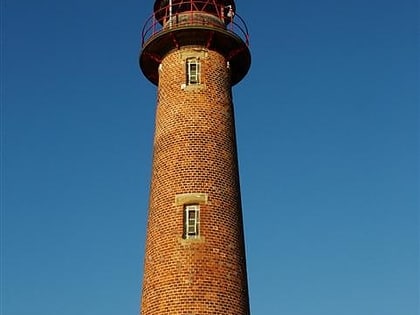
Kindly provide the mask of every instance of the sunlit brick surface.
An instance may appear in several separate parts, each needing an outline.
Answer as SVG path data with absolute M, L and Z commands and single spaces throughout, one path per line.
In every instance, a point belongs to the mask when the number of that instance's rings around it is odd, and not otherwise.
M 174 51 L 166 56 L 162 62 L 160 71 L 154 145 L 153 170 L 151 185 L 141 311 L 141 315 L 249 315 L 249 307 L 242 220 L 233 110 L 228 66 L 225 57 L 216 52 L 190 47 Z M 183 205 L 175 203 L 176 194 L 197 193 L 207 194 L 209 201 L 200 205 L 200 238 L 183 240 Z M 184 87 L 186 79 L 185 56 L 200 55 L 201 69 L 201 85 Z

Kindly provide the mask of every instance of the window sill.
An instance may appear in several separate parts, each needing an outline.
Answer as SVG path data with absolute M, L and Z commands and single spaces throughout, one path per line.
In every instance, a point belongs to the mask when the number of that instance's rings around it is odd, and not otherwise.
M 178 240 L 180 244 L 184 246 L 188 246 L 192 244 L 196 244 L 205 243 L 205 238 L 203 236 L 199 236 L 194 238 L 189 238 L 183 239 L 185 238 L 179 238 Z
M 206 89 L 206 85 L 204 84 L 189 84 L 191 85 L 182 84 L 181 87 L 182 90 L 187 91 L 191 91 L 202 90 Z

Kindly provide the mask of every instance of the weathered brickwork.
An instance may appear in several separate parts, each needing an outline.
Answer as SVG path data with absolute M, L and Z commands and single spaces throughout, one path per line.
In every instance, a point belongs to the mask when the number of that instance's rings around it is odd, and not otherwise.
M 160 67 L 154 143 L 153 169 L 151 185 L 141 311 L 143 315 L 249 315 L 249 307 L 242 216 L 230 75 L 225 57 L 216 52 L 198 47 L 185 47 L 165 55 Z M 200 234 L 198 238 L 184 240 L 184 206 L 181 200 L 195 200 L 200 204 Z M 185 57 L 197 56 L 200 60 L 201 82 L 196 86 L 186 86 L 186 72 Z M 188 197 L 187 193 L 197 193 L 197 197 Z

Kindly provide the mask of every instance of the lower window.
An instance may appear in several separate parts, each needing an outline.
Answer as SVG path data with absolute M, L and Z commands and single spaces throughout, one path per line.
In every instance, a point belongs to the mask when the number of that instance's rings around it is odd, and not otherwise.
M 195 204 L 191 205 L 186 205 L 185 208 L 185 216 L 184 233 L 184 237 L 187 238 L 195 238 L 199 236 L 199 205 Z

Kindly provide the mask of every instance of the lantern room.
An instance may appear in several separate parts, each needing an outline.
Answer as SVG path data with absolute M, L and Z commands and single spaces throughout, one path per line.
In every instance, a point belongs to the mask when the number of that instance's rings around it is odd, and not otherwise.
M 187 46 L 194 46 L 216 51 L 224 55 L 231 69 L 231 85 L 236 84 L 245 76 L 249 69 L 251 61 L 249 49 L 249 36 L 247 27 L 245 22 L 236 11 L 234 0 L 156 0 L 153 12 L 144 25 L 142 32 L 142 49 L 139 62 L 142 70 L 146 77 L 153 83 L 157 85 L 159 80 L 158 68 L 165 55 L 175 49 Z

